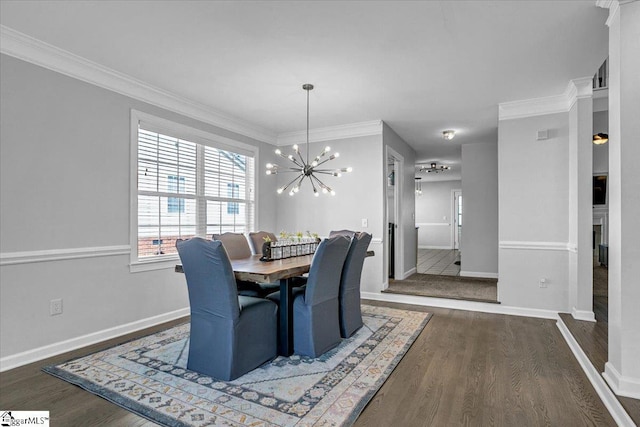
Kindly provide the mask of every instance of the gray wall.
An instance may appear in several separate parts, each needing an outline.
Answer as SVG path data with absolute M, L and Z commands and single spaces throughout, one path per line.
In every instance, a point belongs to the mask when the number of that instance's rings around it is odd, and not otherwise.
M 462 145 L 462 183 L 463 213 L 461 245 L 461 275 L 479 277 L 497 277 L 498 269 L 498 166 L 497 143 L 474 143 Z
M 189 307 L 184 277 L 168 269 L 137 273 L 129 273 L 129 253 L 106 256 L 93 256 L 55 261 L 38 262 L 33 260 L 48 251 L 61 252 L 78 249 L 83 253 L 99 253 L 106 248 L 129 246 L 130 138 L 130 108 L 259 147 L 258 165 L 271 160 L 273 147 L 59 74 L 4 55 L 1 59 L 0 210 L 0 249 L 3 255 L 19 253 L 32 261 L 0 266 L 1 357 L 167 314 Z M 266 229 L 274 229 L 276 210 L 272 195 L 276 186 L 258 173 L 258 225 Z M 49 301 L 62 297 L 64 314 L 49 316 Z
M 462 190 L 462 181 L 458 180 L 447 181 L 422 182 L 422 195 L 415 195 L 416 211 L 416 216 L 415 225 L 419 227 L 418 236 L 418 248 L 446 249 L 452 249 L 452 230 L 453 224 L 452 211 L 453 207 L 452 190 Z
M 499 269 L 498 298 L 504 305 L 566 311 L 568 306 L 568 250 L 569 186 L 568 165 L 569 121 L 568 112 L 500 121 L 498 147 L 499 177 Z M 549 140 L 536 141 L 537 130 L 549 130 Z M 547 279 L 547 288 L 541 288 L 538 281 L 542 278 Z
M 269 196 L 275 200 L 277 208 L 277 231 L 285 230 L 289 232 L 308 231 L 317 233 L 321 236 L 327 236 L 331 230 L 347 229 L 369 232 L 373 237 L 370 247 L 377 255 L 366 259 L 361 284 L 363 290 L 375 292 L 381 290 L 383 273 L 383 262 L 382 241 L 385 231 L 383 212 L 383 169 L 379 167 L 382 156 L 382 134 L 353 138 L 310 144 L 310 158 L 314 157 L 321 152 L 324 146 L 329 145 L 332 152 L 340 152 L 340 157 L 325 164 L 327 168 L 352 167 L 353 171 L 339 178 L 330 176 L 321 177 L 322 181 L 337 192 L 335 197 L 325 193 L 316 198 L 307 179 L 297 194 L 290 196 L 286 193 L 276 194 L 275 187 Z M 293 175 L 284 173 L 271 178 L 280 186 L 284 185 L 292 179 Z M 292 152 L 291 146 L 281 147 L 282 152 L 286 155 Z M 299 144 L 303 155 L 306 155 L 306 144 Z M 362 219 L 367 219 L 368 227 L 362 227 Z M 279 159 L 279 164 L 284 165 L 285 159 Z
M 403 157 L 404 163 L 404 169 L 400 171 L 396 171 L 396 180 L 401 180 L 401 193 L 399 197 L 401 205 L 399 213 L 400 218 L 395 219 L 398 224 L 402 224 L 402 229 L 395 232 L 402 233 L 402 242 L 404 257 L 404 262 L 402 266 L 395 265 L 397 271 L 399 268 L 403 278 L 415 272 L 417 252 L 417 238 L 415 228 L 415 169 L 416 155 L 415 151 L 386 124 L 383 125 L 383 142 L 385 147 L 390 147 Z M 384 167 L 387 161 L 386 155 L 381 160 L 378 164 Z

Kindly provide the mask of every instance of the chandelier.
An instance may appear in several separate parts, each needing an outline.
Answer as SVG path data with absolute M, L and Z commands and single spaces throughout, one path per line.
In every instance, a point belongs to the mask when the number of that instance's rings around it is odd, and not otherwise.
M 420 169 L 421 172 L 425 172 L 432 173 L 430 172 L 436 173 L 443 172 L 447 170 L 451 169 L 451 167 L 442 165 L 439 166 L 434 162 L 430 164 L 430 167 L 426 166 L 422 166 Z
M 343 173 L 352 171 L 352 167 L 333 169 L 318 169 L 318 167 L 329 161 L 339 157 L 339 153 L 334 153 L 325 158 L 332 149 L 328 146 L 323 149 L 321 153 L 310 162 L 309 157 L 309 92 L 315 87 L 311 84 L 305 84 L 301 87 L 307 92 L 307 105 L 306 148 L 306 159 L 302 155 L 297 144 L 293 145 L 294 154 L 284 155 L 280 149 L 276 149 L 274 153 L 290 161 L 294 164 L 287 168 L 281 168 L 276 164 L 267 163 L 266 168 L 266 175 L 274 175 L 280 173 L 295 173 L 297 176 L 285 185 L 277 189 L 277 193 L 280 194 L 290 188 L 289 195 L 292 196 L 299 191 L 305 178 L 309 180 L 315 196 L 319 197 L 319 190 L 326 194 L 335 195 L 335 191 L 319 179 L 317 175 L 322 174 L 340 177 Z

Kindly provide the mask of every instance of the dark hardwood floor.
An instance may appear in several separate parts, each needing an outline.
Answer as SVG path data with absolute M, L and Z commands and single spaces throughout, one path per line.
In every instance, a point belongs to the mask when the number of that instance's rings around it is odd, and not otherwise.
M 594 264 L 594 289 L 593 306 L 596 322 L 575 320 L 570 314 L 560 313 L 561 319 L 586 355 L 596 370 L 601 373 L 604 372 L 605 363 L 608 361 L 608 295 L 607 290 L 608 286 L 607 279 L 606 268 Z M 617 398 L 635 423 L 640 426 L 640 400 L 617 396 Z
M 356 426 L 402 425 L 407 426 L 425 425 L 442 426 L 458 425 L 481 426 L 489 425 L 508 426 L 603 426 L 615 424 L 563 339 L 553 320 L 520 317 L 435 308 L 411 307 L 416 310 L 425 310 L 435 313 L 428 325 L 390 377 L 369 404 L 356 422 Z
M 506 426 L 615 426 L 614 422 L 571 353 L 553 320 L 508 316 L 456 310 L 366 301 L 365 303 L 432 312 L 434 316 L 400 363 L 357 420 L 355 426 L 443 426 L 458 425 L 481 426 L 487 425 Z M 152 423 L 84 390 L 41 372 L 41 367 L 91 353 L 183 322 L 185 318 L 5 372 L 0 374 L 0 408 L 18 410 L 49 410 L 53 426 L 144 426 Z

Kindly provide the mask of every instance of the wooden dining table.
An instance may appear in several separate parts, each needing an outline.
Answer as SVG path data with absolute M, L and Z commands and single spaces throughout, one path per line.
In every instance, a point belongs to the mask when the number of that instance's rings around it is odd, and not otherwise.
M 250 281 L 258 283 L 268 283 L 279 282 L 280 288 L 279 328 L 278 335 L 278 354 L 289 357 L 293 352 L 293 305 L 292 290 L 294 286 L 291 279 L 308 272 L 314 255 L 306 255 L 265 262 L 261 261 L 259 254 L 247 258 L 231 260 L 236 280 Z M 175 272 L 183 272 L 181 265 L 175 265 Z

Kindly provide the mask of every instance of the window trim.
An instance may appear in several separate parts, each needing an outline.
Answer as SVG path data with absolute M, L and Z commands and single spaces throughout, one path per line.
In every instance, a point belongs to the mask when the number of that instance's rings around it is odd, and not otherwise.
M 163 133 L 199 144 L 253 157 L 254 161 L 254 192 L 253 196 L 254 218 L 254 227 L 257 227 L 259 183 L 257 169 L 259 164 L 259 148 L 236 140 L 155 116 L 131 108 L 130 119 L 130 223 L 129 229 L 130 243 L 130 273 L 173 268 L 179 259 L 178 254 L 170 254 L 142 260 L 138 259 L 138 175 L 138 124 L 143 123 L 148 130 Z

